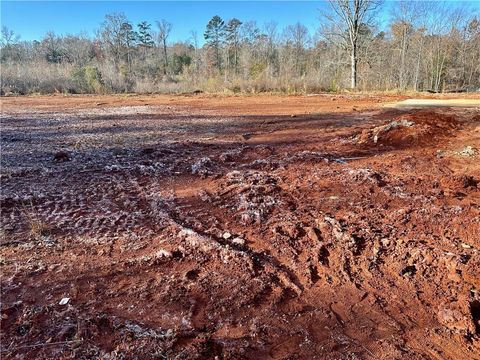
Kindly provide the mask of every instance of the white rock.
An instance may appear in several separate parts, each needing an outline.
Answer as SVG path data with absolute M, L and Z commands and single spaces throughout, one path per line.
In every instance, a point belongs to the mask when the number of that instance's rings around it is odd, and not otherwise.
M 232 236 L 232 234 L 228 232 L 224 232 L 226 233 L 223 233 L 222 237 L 226 240 L 230 239 Z
M 59 303 L 59 305 L 67 305 L 69 303 L 70 299 L 71 298 L 66 297 L 64 298 L 62 298 Z
M 158 258 L 162 258 L 163 257 L 168 258 L 172 257 L 172 253 L 169 251 L 163 249 L 159 250 L 156 254 L 157 259 Z
M 245 243 L 245 240 L 239 237 L 237 237 L 233 239 L 232 242 L 232 243 L 238 245 L 242 245 L 242 247 Z

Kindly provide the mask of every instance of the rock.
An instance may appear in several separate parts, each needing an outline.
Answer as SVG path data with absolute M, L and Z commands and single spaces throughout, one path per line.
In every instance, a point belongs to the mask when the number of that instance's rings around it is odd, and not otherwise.
M 67 305 L 69 303 L 70 299 L 71 298 L 66 297 L 64 298 L 62 298 L 59 303 L 59 305 Z
M 234 244 L 242 246 L 245 245 L 245 240 L 239 237 L 237 237 L 233 239 L 232 242 Z
M 232 234 L 228 232 L 224 232 L 226 233 L 223 233 L 222 237 L 226 240 L 230 239 L 232 236 Z
M 457 155 L 465 157 L 470 157 L 474 156 L 478 154 L 478 150 L 475 148 L 471 146 L 466 146 L 466 147 L 456 153 Z
M 390 244 L 390 240 L 388 238 L 385 238 L 381 239 L 381 242 L 384 247 L 388 247 Z
M 191 170 L 192 174 L 197 174 L 202 176 L 206 176 L 211 174 L 211 168 L 213 165 L 212 161 L 209 157 L 206 157 L 202 158 L 196 162 L 191 166 Z
M 172 257 L 172 253 L 171 252 L 167 250 L 161 249 L 156 254 L 156 258 L 168 258 Z

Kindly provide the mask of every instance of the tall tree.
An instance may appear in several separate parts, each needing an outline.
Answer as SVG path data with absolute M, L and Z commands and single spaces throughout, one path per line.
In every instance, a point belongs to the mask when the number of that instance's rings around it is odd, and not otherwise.
M 220 72 L 221 70 L 222 61 L 221 56 L 221 48 L 225 40 L 226 30 L 224 21 L 220 17 L 216 15 L 211 19 L 207 25 L 204 37 L 206 41 L 208 46 L 213 50 L 214 54 L 214 67 L 215 65 Z
M 0 57 L 2 61 L 8 60 L 13 60 L 17 58 L 19 54 L 17 43 L 21 37 L 5 26 L 2 26 L 1 30 L 0 47 L 1 45 Z
M 303 75 L 305 58 L 304 54 L 306 45 L 308 41 L 308 29 L 302 24 L 297 22 L 295 25 L 288 26 L 285 30 L 285 35 L 287 38 L 287 44 L 292 47 L 294 58 L 295 75 L 299 76 Z
M 167 74 L 168 64 L 167 45 L 167 41 L 169 36 L 172 29 L 172 24 L 167 21 L 164 19 L 161 20 L 156 22 L 158 29 L 158 40 L 163 49 L 163 55 L 164 63 L 163 70 L 165 76 Z
M 267 65 L 274 67 L 278 67 L 278 52 L 277 45 L 278 47 L 277 22 L 270 22 L 265 25 L 265 33 L 267 37 L 267 43 L 266 56 L 265 60 Z
M 49 31 L 45 36 L 42 42 L 43 47 L 45 52 L 45 59 L 49 62 L 56 63 L 61 63 L 64 57 L 64 52 L 62 48 L 60 38 L 56 36 L 53 32 Z
M 135 33 L 129 21 L 123 13 L 113 13 L 105 16 L 105 20 L 102 24 L 99 32 L 99 36 L 106 49 L 112 56 L 115 64 L 118 65 L 126 57 L 128 62 L 130 55 L 130 48 L 133 44 L 135 39 Z
M 151 47 L 155 44 L 154 43 L 151 33 L 151 24 L 147 23 L 146 21 L 142 21 L 137 25 L 138 29 L 138 40 L 140 45 L 146 47 Z
M 121 24 L 121 35 L 123 39 L 124 44 L 124 50 L 127 62 L 129 66 L 131 65 L 132 55 L 133 48 L 137 40 L 138 36 L 138 35 L 133 29 L 133 25 L 129 22 L 127 21 Z
M 227 22 L 225 29 L 226 35 L 226 40 L 228 48 L 228 58 L 229 62 L 233 67 L 236 73 L 238 69 L 238 60 L 240 44 L 241 41 L 240 36 L 240 27 L 242 23 L 239 19 L 233 18 Z
M 331 12 L 324 15 L 330 26 L 324 28 L 324 35 L 335 42 L 342 44 L 348 51 L 350 56 L 351 78 L 351 88 L 355 89 L 357 85 L 358 45 L 362 26 L 369 25 L 372 19 L 371 14 L 381 5 L 381 0 L 329 0 Z

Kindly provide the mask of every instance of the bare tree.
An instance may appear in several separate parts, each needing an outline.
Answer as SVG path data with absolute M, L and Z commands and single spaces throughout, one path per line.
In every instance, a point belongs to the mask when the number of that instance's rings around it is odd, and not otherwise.
M 354 89 L 357 85 L 358 46 L 361 31 L 363 26 L 371 24 L 373 12 L 381 5 L 381 0 L 329 0 L 331 12 L 324 15 L 330 25 L 325 27 L 323 32 L 325 37 L 336 43 L 343 45 L 350 52 L 351 80 L 351 88 Z
M 264 31 L 267 37 L 266 61 L 268 66 L 273 69 L 269 69 L 269 73 L 273 73 L 277 70 L 272 68 L 278 67 L 278 52 L 277 48 L 278 40 L 277 23 L 272 21 L 267 23 L 266 23 L 264 27 Z
M 128 62 L 130 54 L 131 48 L 134 41 L 134 33 L 131 24 L 123 13 L 113 13 L 105 16 L 105 20 L 102 24 L 98 34 L 101 41 L 105 46 L 107 51 L 112 55 L 115 64 L 118 65 L 122 58 L 126 56 Z
M 309 36 L 308 29 L 301 23 L 298 22 L 294 25 L 290 25 L 285 28 L 285 34 L 287 46 L 291 46 L 293 51 L 295 75 L 299 76 L 303 75 L 305 62 L 305 55 L 304 57 L 305 48 L 309 40 Z
M 1 38 L 0 43 L 2 47 L 5 47 L 11 45 L 19 41 L 20 36 L 16 34 L 11 30 L 5 26 L 2 26 L 1 31 Z
M 158 29 L 159 29 L 158 34 L 158 41 L 160 45 L 161 45 L 163 49 L 164 69 L 164 75 L 168 74 L 167 73 L 168 64 L 167 47 L 167 41 L 169 36 L 172 29 L 172 24 L 167 21 L 168 20 L 163 19 L 161 20 L 156 22 Z

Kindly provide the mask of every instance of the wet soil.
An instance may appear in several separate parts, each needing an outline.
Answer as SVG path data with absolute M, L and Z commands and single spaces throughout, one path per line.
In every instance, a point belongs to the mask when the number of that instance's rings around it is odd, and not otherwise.
M 61 96 L 1 99 L 1 185 L 1 357 L 7 359 L 97 358 L 111 359 L 480 359 L 480 116 L 476 108 L 394 109 L 381 106 L 404 97 L 352 95 L 219 97 L 201 96 Z

